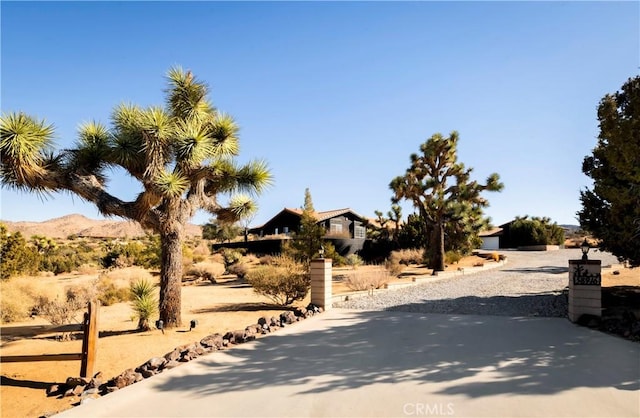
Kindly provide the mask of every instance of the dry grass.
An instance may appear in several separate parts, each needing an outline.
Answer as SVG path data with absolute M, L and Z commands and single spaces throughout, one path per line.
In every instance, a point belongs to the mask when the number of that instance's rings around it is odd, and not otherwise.
M 42 298 L 51 299 L 61 296 L 62 292 L 58 289 L 47 286 L 36 279 L 27 277 L 18 277 L 0 282 L 0 290 L 1 322 L 6 323 L 23 320 L 29 317 L 34 309 Z
M 213 262 L 201 262 L 195 264 L 188 269 L 186 275 L 194 277 L 201 279 L 208 280 L 215 282 L 215 279 L 221 276 L 225 273 L 226 269 L 224 264 Z
M 381 270 L 375 270 L 373 271 L 353 271 L 347 274 L 344 283 L 348 288 L 355 291 L 359 291 L 375 289 L 379 289 L 383 287 L 395 278 L 389 272 Z

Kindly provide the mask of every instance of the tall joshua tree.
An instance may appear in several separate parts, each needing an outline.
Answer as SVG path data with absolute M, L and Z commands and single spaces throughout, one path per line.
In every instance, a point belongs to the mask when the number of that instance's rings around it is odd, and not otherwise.
M 467 168 L 457 160 L 458 133 L 454 131 L 446 138 L 437 133 L 420 146 L 420 154 L 412 154 L 410 158 L 411 164 L 404 176 L 398 176 L 391 181 L 390 187 L 393 192 L 392 202 L 396 203 L 404 199 L 411 201 L 424 221 L 424 234 L 428 237 L 430 245 L 427 249 L 430 267 L 435 271 L 444 271 L 445 231 L 447 226 L 476 234 L 484 223 L 480 221 L 483 208 L 488 206 L 488 201 L 481 196 L 482 191 L 500 191 L 503 187 L 497 173 L 490 174 L 485 185 L 470 180 L 471 168 Z
M 122 104 L 114 108 L 110 127 L 97 122 L 85 123 L 80 128 L 74 148 L 57 151 L 53 148 L 53 127 L 42 120 L 21 112 L 3 115 L 0 121 L 0 179 L 3 187 L 47 194 L 51 192 L 71 192 L 94 204 L 103 215 L 114 216 L 136 221 L 146 228 L 159 234 L 161 242 L 161 283 L 159 305 L 160 318 L 167 328 L 181 326 L 181 298 L 182 248 L 186 225 L 199 208 L 208 211 L 222 221 L 233 221 L 252 211 L 254 204 L 248 197 L 236 197 L 236 192 L 258 193 L 271 183 L 271 176 L 265 162 L 255 160 L 239 167 L 232 159 L 239 153 L 238 127 L 230 116 L 217 111 L 208 99 L 208 86 L 189 72 L 175 66 L 167 73 L 166 106 L 143 108 L 129 104 Z M 141 184 L 141 191 L 134 201 L 122 201 L 107 190 L 107 168 L 120 167 Z M 217 199 L 221 194 L 230 196 L 227 205 Z

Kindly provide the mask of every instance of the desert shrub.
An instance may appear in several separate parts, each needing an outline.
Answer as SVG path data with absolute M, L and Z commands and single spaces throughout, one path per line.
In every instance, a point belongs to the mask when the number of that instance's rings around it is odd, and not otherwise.
M 356 254 L 351 254 L 345 257 L 345 264 L 355 269 L 360 266 L 364 263 L 361 257 Z
M 97 294 L 97 298 L 103 306 L 109 306 L 121 302 L 129 301 L 129 292 L 128 288 L 118 283 L 113 279 L 106 275 L 101 275 L 98 279 L 96 284 Z
M 158 301 L 155 295 L 155 285 L 150 281 L 146 279 L 139 279 L 131 283 L 130 288 L 130 294 L 132 301 L 132 308 L 138 319 L 137 329 L 147 331 L 151 329 L 149 322 L 150 318 L 157 312 L 158 306 Z
M 252 254 L 246 254 L 243 259 L 244 262 L 248 264 L 255 264 L 259 263 L 259 259 L 256 255 Z
M 199 241 L 193 250 L 193 259 L 194 263 L 205 261 L 208 256 L 210 255 L 210 251 L 208 246 L 207 246 L 206 242 L 202 241 Z
M 233 264 L 227 268 L 228 273 L 233 274 L 240 278 L 244 278 L 248 272 L 249 271 L 249 267 L 247 263 L 243 262 L 238 262 L 240 263 Z
M 125 243 L 115 242 L 107 242 L 105 246 L 106 253 L 101 260 L 103 267 L 108 268 L 120 268 L 129 267 L 135 265 L 147 268 L 156 268 L 160 267 L 161 261 L 161 253 L 160 240 L 158 236 L 148 236 L 144 241 L 136 240 Z
M 275 256 L 269 255 L 265 255 L 261 257 L 258 259 L 260 265 L 269 265 L 273 263 L 273 257 Z
M 222 254 L 220 253 L 215 253 L 208 257 L 208 259 L 209 261 L 215 263 L 224 264 L 224 258 Z
M 226 248 L 222 250 L 222 253 L 225 267 L 227 268 L 230 266 L 239 262 L 242 260 L 243 255 L 241 251 L 237 249 L 232 249 Z
M 424 256 L 423 255 L 423 251 L 419 249 L 400 249 L 402 250 L 392 251 L 389 259 L 400 264 L 406 265 L 415 264 L 422 264 Z
M 24 289 L 24 284 L 15 279 L 11 279 L 0 282 L 0 292 L 2 295 L 2 303 L 0 311 L 1 322 L 6 323 L 18 321 L 28 318 L 36 301 L 32 295 Z
M 401 274 L 405 267 L 405 265 L 399 263 L 398 259 L 396 258 L 389 257 L 385 262 L 385 269 L 393 276 L 398 276 Z
M 361 271 L 354 271 L 347 274 L 344 283 L 349 289 L 358 291 L 382 288 L 394 278 L 388 271 L 379 270 L 377 271 L 371 271 L 367 272 Z
M 28 246 L 26 241 L 20 232 L 8 233 L 5 225 L 0 223 L 0 279 L 4 280 L 10 277 L 26 274 L 32 274 L 36 272 L 39 261 L 39 255 L 34 247 Z
M 215 282 L 215 279 L 221 276 L 225 273 L 226 269 L 224 264 L 209 262 L 200 262 L 202 263 L 197 263 L 191 266 L 187 271 L 187 276 L 193 276 L 214 282 Z
M 96 265 L 87 263 L 79 266 L 76 270 L 79 274 L 84 275 L 89 275 L 98 273 L 99 269 Z
M 334 245 L 328 241 L 323 242 L 324 252 L 324 258 L 331 259 L 334 266 L 342 266 L 346 265 L 346 259 L 337 252 Z
M 490 257 L 492 260 L 497 262 L 501 260 L 500 254 L 499 254 L 496 252 L 492 252 L 490 255 Z
M 66 289 L 64 297 L 58 296 L 53 299 L 46 296 L 40 296 L 37 306 L 37 310 L 39 315 L 45 318 L 53 325 L 60 325 L 80 322 L 79 311 L 85 309 L 88 303 L 96 293 L 91 286 L 74 286 Z
M 303 299 L 308 293 L 310 286 L 310 278 L 305 269 L 304 265 L 291 258 L 283 256 L 278 256 L 272 258 L 272 264 L 259 266 L 249 272 L 246 277 L 248 282 L 253 286 L 255 292 L 259 294 L 267 297 L 279 305 L 289 305 L 295 301 Z
M 445 263 L 448 264 L 457 264 L 460 260 L 462 257 L 462 255 L 455 251 L 451 250 L 445 253 Z

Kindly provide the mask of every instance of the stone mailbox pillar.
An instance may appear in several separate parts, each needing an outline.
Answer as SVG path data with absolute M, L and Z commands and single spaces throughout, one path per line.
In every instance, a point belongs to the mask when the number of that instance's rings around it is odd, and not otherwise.
M 332 259 L 315 259 L 311 261 L 310 269 L 311 285 L 311 303 L 321 307 L 326 311 L 332 308 Z
M 576 322 L 582 314 L 587 314 L 601 317 L 601 260 L 569 260 L 569 289 L 568 302 L 569 318 L 572 322 Z

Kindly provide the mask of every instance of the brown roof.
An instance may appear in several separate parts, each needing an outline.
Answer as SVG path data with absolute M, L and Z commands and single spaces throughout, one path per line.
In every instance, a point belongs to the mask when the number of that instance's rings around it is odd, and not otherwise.
M 315 211 L 313 215 L 319 223 L 320 222 L 349 212 L 358 216 L 359 217 L 364 219 L 364 217 L 358 214 L 350 208 L 345 208 L 343 209 L 339 209 L 327 211 L 316 212 Z M 285 208 L 284 210 L 294 213 L 298 215 L 302 215 L 303 210 L 296 208 Z
M 490 230 L 485 231 L 478 233 L 479 237 L 487 237 L 498 236 L 502 235 L 503 229 L 498 227 L 499 228 L 494 228 Z

